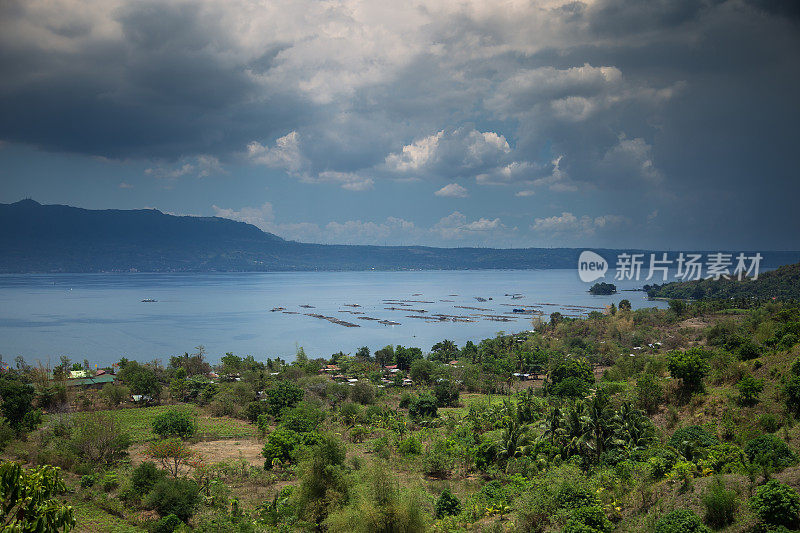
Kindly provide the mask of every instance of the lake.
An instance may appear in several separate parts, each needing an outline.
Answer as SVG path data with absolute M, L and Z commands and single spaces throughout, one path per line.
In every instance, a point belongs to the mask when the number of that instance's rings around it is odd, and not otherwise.
M 611 296 L 593 296 L 588 293 L 589 284 L 581 283 L 575 270 L 481 271 L 331 272 L 265 273 L 169 273 L 13 275 L 0 275 L 0 353 L 7 364 L 20 354 L 30 363 L 57 364 L 61 355 L 105 367 L 123 356 L 142 361 L 160 359 L 166 363 L 171 355 L 193 352 L 195 347 L 203 344 L 212 363 L 226 353 L 292 359 L 299 345 L 312 357 L 328 356 L 340 350 L 351 354 L 362 345 L 374 350 L 389 344 L 421 347 L 425 352 L 442 339 L 451 339 L 461 346 L 468 340 L 478 341 L 502 331 L 515 332 L 531 329 L 531 315 L 514 315 L 513 308 L 540 309 L 546 319 L 554 310 L 572 316 L 628 298 L 634 307 L 664 307 L 665 303 L 647 301 L 643 292 L 624 292 Z M 349 328 L 305 313 L 317 314 L 360 325 Z M 407 317 L 447 314 L 447 322 Z M 638 287 L 638 282 L 618 282 L 618 289 Z M 508 316 L 509 322 L 498 322 L 485 315 Z M 400 323 L 388 325 L 358 317 L 367 317 Z M 472 321 L 451 321 L 453 316 Z

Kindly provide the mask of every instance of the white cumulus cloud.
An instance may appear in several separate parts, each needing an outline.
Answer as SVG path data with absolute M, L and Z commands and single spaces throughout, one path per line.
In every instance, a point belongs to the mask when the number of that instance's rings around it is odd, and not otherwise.
M 456 183 L 451 183 L 446 185 L 434 193 L 437 196 L 443 197 L 460 198 L 465 198 L 469 195 L 467 189 L 460 185 Z

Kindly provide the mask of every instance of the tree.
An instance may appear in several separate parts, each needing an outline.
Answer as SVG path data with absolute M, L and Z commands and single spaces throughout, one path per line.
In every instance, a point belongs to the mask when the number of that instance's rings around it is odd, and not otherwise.
M 420 420 L 426 418 L 436 418 L 438 414 L 437 402 L 435 398 L 429 394 L 424 394 L 419 397 L 413 399 L 409 406 L 409 416 L 414 420 Z
M 35 423 L 32 404 L 35 394 L 34 388 L 23 380 L 17 371 L 9 371 L 0 374 L 0 411 L 8 421 L 10 427 L 17 431 L 32 430 Z
M 582 397 L 587 394 L 590 386 L 595 381 L 591 366 L 585 359 L 579 358 L 571 358 L 563 361 L 554 368 L 550 374 L 549 381 L 547 388 L 548 392 L 559 396 L 576 397 Z
M 123 403 L 130 398 L 130 389 L 126 386 L 113 383 L 106 383 L 103 387 L 100 393 L 103 398 L 109 407 L 115 407 Z
M 200 502 L 200 488 L 193 480 L 185 479 L 163 479 L 155 484 L 147 499 L 146 504 L 154 509 L 163 517 L 174 515 L 184 522 L 190 519 Z
M 414 383 L 427 384 L 431 382 L 433 372 L 435 367 L 432 361 L 424 359 L 418 359 L 411 364 L 410 371 L 410 377 Z
M 649 414 L 655 413 L 661 403 L 663 392 L 658 380 L 653 374 L 645 373 L 637 380 L 636 385 L 637 404 Z
M 631 303 L 628 299 L 624 299 L 619 302 L 618 307 L 618 308 L 620 312 L 624 312 L 631 311 L 632 308 Z
M 197 423 L 193 414 L 185 409 L 171 409 L 158 415 L 153 419 L 152 426 L 153 432 L 161 438 L 177 437 L 185 440 L 193 437 L 197 430 Z
M 692 348 L 685 351 L 676 351 L 670 352 L 667 366 L 670 373 L 673 378 L 682 380 L 682 387 L 684 391 L 689 394 L 703 391 L 703 380 L 708 373 L 710 369 L 709 363 L 706 359 L 706 352 L 698 348 Z
M 395 350 L 395 360 L 399 369 L 407 371 L 410 369 L 412 362 L 423 357 L 421 349 L 414 347 L 408 348 L 398 345 Z
M 598 390 L 594 397 L 588 403 L 583 419 L 586 429 L 584 435 L 584 440 L 589 444 L 589 448 L 594 450 L 594 458 L 595 462 L 599 462 L 600 458 L 604 452 L 610 445 L 616 427 L 615 412 L 610 408 L 608 394 L 602 390 Z
M 670 309 L 674 312 L 676 316 L 680 317 L 686 310 L 687 306 L 683 300 L 677 299 L 671 299 L 668 303 Z
M 180 472 L 181 467 L 187 463 L 194 455 L 192 451 L 185 442 L 180 439 L 174 438 L 170 438 L 150 443 L 146 454 L 159 461 L 164 468 L 176 478 Z
M 478 358 L 478 349 L 472 341 L 467 341 L 461 351 L 460 357 L 468 360 L 473 363 L 476 363 Z
M 150 367 L 146 365 L 141 365 L 136 361 L 127 361 L 121 369 L 119 373 L 119 378 L 130 387 L 131 392 L 136 395 L 148 396 L 154 401 L 158 402 L 160 399 L 162 387 L 160 382 L 154 370 Z
M 461 502 L 447 489 L 445 489 L 437 500 L 435 506 L 435 516 L 439 519 L 449 516 L 458 515 L 461 511 Z
M 282 410 L 286 408 L 291 408 L 301 401 L 304 395 L 304 391 L 293 382 L 281 379 L 275 387 L 266 391 L 267 396 L 268 412 L 275 417 L 279 417 Z
M 170 358 L 170 367 L 173 369 L 183 368 L 187 375 L 191 376 L 199 374 L 205 374 L 211 371 L 210 365 L 204 360 L 205 356 L 205 348 L 203 345 L 196 347 L 197 352 L 190 355 L 184 352 L 183 356 L 174 356 Z
M 783 526 L 787 528 L 794 529 L 800 521 L 800 495 L 791 487 L 775 480 L 771 480 L 757 489 L 755 494 L 751 499 L 751 507 L 762 523 L 774 526 Z
M 76 522 L 73 508 L 59 501 L 56 496 L 66 491 L 66 487 L 61 477 L 59 468 L 48 465 L 24 470 L 18 463 L 3 462 L 0 466 L 0 520 L 2 531 L 48 533 L 65 532 L 74 528 Z
M 370 350 L 367 346 L 363 346 L 356 351 L 355 357 L 360 360 L 367 361 L 372 361 Z
M 392 345 L 387 345 L 387 346 L 374 352 L 374 356 L 377 363 L 382 367 L 394 362 L 395 358 L 394 349 Z
M 431 349 L 431 359 L 438 362 L 446 363 L 456 358 L 458 354 L 458 346 L 452 341 L 447 339 L 435 344 Z
M 342 466 L 346 457 L 346 448 L 340 440 L 330 435 L 325 435 L 320 442 L 313 447 L 305 457 L 301 467 L 300 483 L 297 492 L 298 515 L 316 524 L 321 524 L 327 516 L 330 508 L 346 501 L 348 493 L 348 485 L 344 470 Z
M 764 379 L 757 379 L 747 374 L 737 385 L 739 392 L 739 403 L 744 406 L 751 406 L 756 405 L 759 401 L 758 397 L 763 390 L 764 386 Z

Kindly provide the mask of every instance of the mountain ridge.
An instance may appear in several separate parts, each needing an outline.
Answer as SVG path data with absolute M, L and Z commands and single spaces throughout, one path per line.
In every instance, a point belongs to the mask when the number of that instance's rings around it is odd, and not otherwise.
M 421 246 L 328 245 L 289 241 L 250 224 L 219 217 L 176 216 L 153 209 L 120 210 L 116 209 L 93 210 L 58 204 L 44 205 L 29 198 L 15 203 L 0 205 L 0 273 L 135 271 L 165 272 L 172 271 L 285 271 L 334 270 L 403 270 L 530 269 L 575 268 L 581 248 L 441 248 Z M 772 252 L 770 259 L 775 266 L 800 260 L 800 252 Z M 624 250 L 596 249 L 610 257 Z

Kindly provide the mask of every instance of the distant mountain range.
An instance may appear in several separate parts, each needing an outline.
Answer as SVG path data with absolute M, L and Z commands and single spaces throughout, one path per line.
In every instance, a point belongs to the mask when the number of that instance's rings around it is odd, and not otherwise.
M 154 209 L 134 210 L 90 210 L 61 205 L 43 205 L 33 200 L 27 199 L 11 204 L 0 204 L 0 273 L 133 271 L 152 272 L 185 271 L 307 271 L 311 270 L 528 269 L 575 268 L 581 249 L 557 248 L 492 249 L 488 248 L 440 248 L 417 246 L 320 245 L 288 241 L 249 224 L 216 217 L 172 216 Z M 799 252 L 770 252 L 765 255 L 764 265 L 773 267 L 799 261 Z M 596 250 L 608 258 L 616 257 L 619 250 Z

